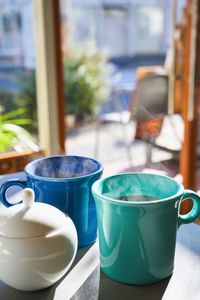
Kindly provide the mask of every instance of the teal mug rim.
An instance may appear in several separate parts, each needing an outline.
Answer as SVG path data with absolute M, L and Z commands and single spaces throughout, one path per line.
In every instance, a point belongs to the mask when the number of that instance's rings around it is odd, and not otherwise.
M 161 204 L 166 203 L 173 200 L 174 201 L 182 196 L 184 189 L 183 185 L 175 179 L 171 177 L 164 175 L 148 172 L 127 172 L 123 173 L 119 173 L 104 177 L 100 179 L 93 183 L 92 188 L 92 193 L 99 198 L 94 199 L 97 200 L 106 201 L 109 203 L 115 205 L 126 206 L 145 205 L 147 206 L 153 204 Z M 108 179 L 125 175 L 141 175 L 141 174 L 149 176 L 150 175 L 152 176 L 166 178 L 175 183 L 177 187 L 177 192 L 169 197 L 164 198 L 155 200 L 143 201 L 138 201 L 130 202 L 122 200 L 114 199 L 105 195 L 100 193 L 99 191 L 99 187 L 102 182 Z
M 86 179 L 92 177 L 101 172 L 103 172 L 103 166 L 101 162 L 93 158 L 85 156 L 77 155 L 52 155 L 50 156 L 46 156 L 32 161 L 25 166 L 24 171 L 28 177 L 32 178 L 46 181 L 55 182 L 59 181 L 60 182 L 73 181 L 77 181 L 81 179 Z M 68 157 L 79 158 L 88 159 L 93 161 L 97 164 L 99 168 L 94 172 L 92 172 L 88 174 L 80 176 L 68 178 L 54 178 L 41 176 L 34 174 L 32 174 L 29 170 L 30 166 L 35 163 L 39 162 L 39 161 L 47 159 L 55 158 L 58 157 Z

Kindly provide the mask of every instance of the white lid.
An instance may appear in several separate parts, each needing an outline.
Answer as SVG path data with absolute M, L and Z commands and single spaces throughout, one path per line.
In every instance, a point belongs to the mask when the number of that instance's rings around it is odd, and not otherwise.
M 57 230 L 63 228 L 67 223 L 67 216 L 56 208 L 50 205 L 38 202 L 34 202 L 35 195 L 32 189 L 26 188 L 23 192 L 23 202 L 6 209 L 4 213 L 0 217 L 0 235 L 11 238 L 27 238 L 40 237 L 45 236 L 49 234 L 53 234 Z

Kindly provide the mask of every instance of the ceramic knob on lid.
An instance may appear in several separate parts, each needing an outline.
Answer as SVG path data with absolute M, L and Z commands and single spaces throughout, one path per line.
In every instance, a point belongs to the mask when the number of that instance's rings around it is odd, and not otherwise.
M 0 218 L 0 279 L 12 287 L 22 290 L 38 290 L 52 285 L 64 275 L 71 265 L 75 257 L 77 250 L 77 233 L 74 224 L 70 218 L 53 206 L 44 203 L 34 202 L 34 191 L 28 188 L 23 190 L 23 199 L 22 203 L 13 206 L 5 210 L 5 212 Z

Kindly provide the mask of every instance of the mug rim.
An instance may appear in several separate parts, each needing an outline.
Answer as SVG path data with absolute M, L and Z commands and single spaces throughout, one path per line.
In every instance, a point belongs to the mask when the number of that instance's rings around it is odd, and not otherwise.
M 24 170 L 27 176 L 36 179 L 48 181 L 60 181 L 58 182 L 64 181 L 62 182 L 69 181 L 76 181 L 81 179 L 85 179 L 95 175 L 101 172 L 103 172 L 103 166 L 101 162 L 100 161 L 90 157 L 78 155 L 50 155 L 52 156 L 47 156 L 34 160 L 30 162 L 25 166 Z M 48 177 L 41 176 L 31 173 L 29 169 L 31 165 L 40 161 L 43 160 L 54 158 L 56 158 L 57 157 L 66 157 L 77 158 L 88 159 L 93 161 L 98 164 L 99 169 L 95 171 L 88 174 L 75 177 L 64 178 L 60 178 Z
M 96 200 L 104 201 L 108 202 L 114 205 L 128 206 L 141 205 L 161 204 L 166 203 L 170 201 L 175 200 L 180 197 L 183 193 L 184 192 L 184 188 L 182 184 L 178 181 L 170 176 L 164 175 L 148 172 L 125 172 L 123 173 L 118 173 L 108 176 L 102 178 L 93 183 L 92 188 L 92 193 L 99 198 Z M 115 199 L 106 195 L 102 194 L 98 191 L 98 188 L 101 183 L 107 179 L 116 177 L 124 175 L 142 175 L 140 174 L 147 175 L 152 175 L 156 177 L 160 177 L 169 179 L 169 180 L 174 182 L 177 186 L 177 192 L 170 196 L 161 199 L 145 201 L 127 201 Z

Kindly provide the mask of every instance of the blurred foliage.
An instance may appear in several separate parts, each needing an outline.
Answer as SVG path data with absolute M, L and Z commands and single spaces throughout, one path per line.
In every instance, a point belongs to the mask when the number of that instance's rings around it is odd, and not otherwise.
M 0 102 L 2 106 L 5 113 L 8 112 L 15 110 L 19 108 L 24 108 L 23 116 L 31 120 L 27 126 L 28 130 L 33 133 L 37 132 L 37 111 L 36 94 L 36 90 L 35 71 L 24 71 L 26 72 L 21 72 L 17 73 L 15 77 L 16 77 L 15 82 L 20 86 L 20 90 L 18 93 L 14 93 L 1 89 L 0 90 Z
M 36 84 L 35 71 L 27 71 L 29 72 L 25 72 L 19 76 L 18 81 L 20 85 L 21 89 L 19 93 L 15 96 L 14 101 L 15 107 L 21 107 L 25 108 L 27 118 L 31 119 L 31 122 L 27 128 L 32 132 L 36 132 L 38 127 L 37 120 L 37 113 L 36 92 Z
M 0 152 L 3 152 L 15 147 L 16 143 L 21 139 L 23 134 L 29 135 L 27 134 L 29 133 L 20 126 L 30 124 L 31 120 L 26 118 L 23 118 L 23 116 L 26 112 L 25 108 L 20 108 L 3 114 L 3 106 L 0 106 Z
M 64 59 L 64 63 L 63 67 L 64 73 L 65 103 L 65 114 L 74 114 L 77 121 L 84 121 L 90 119 L 94 116 L 98 106 L 102 99 L 106 98 L 109 92 L 108 80 L 110 73 L 110 69 L 107 64 L 105 56 L 83 46 L 84 51 L 74 51 L 74 49 L 68 52 L 68 54 Z M 0 94 L 1 104 L 4 108 L 5 113 L 15 110 L 17 119 L 19 117 L 18 110 L 16 109 L 23 108 L 23 117 L 32 121 L 26 124 L 26 129 L 32 134 L 37 135 L 38 130 L 37 113 L 36 90 L 36 86 L 35 71 L 22 71 L 15 76 L 15 80 L 19 85 L 20 88 L 18 93 L 13 94 L 0 89 Z M 15 124 L 16 119 L 7 119 Z M 12 137 L 12 133 L 8 139 L 8 144 Z
M 5 112 L 15 109 L 13 108 L 16 108 L 16 106 L 14 102 L 14 99 L 15 95 L 11 93 L 10 93 L 7 91 L 0 89 L 0 106 L 1 104 L 0 109 L 1 109 L 0 113 L 2 113 L 2 111 L 6 111 Z
M 88 116 L 90 118 L 95 114 L 97 107 L 101 100 L 108 96 L 109 90 L 108 81 L 110 70 L 106 62 L 106 57 L 103 55 L 89 49 L 83 50 L 85 51 L 70 50 L 64 60 L 64 83 L 65 87 L 66 107 L 66 113 L 73 114 L 75 115 L 77 121 L 87 120 Z

